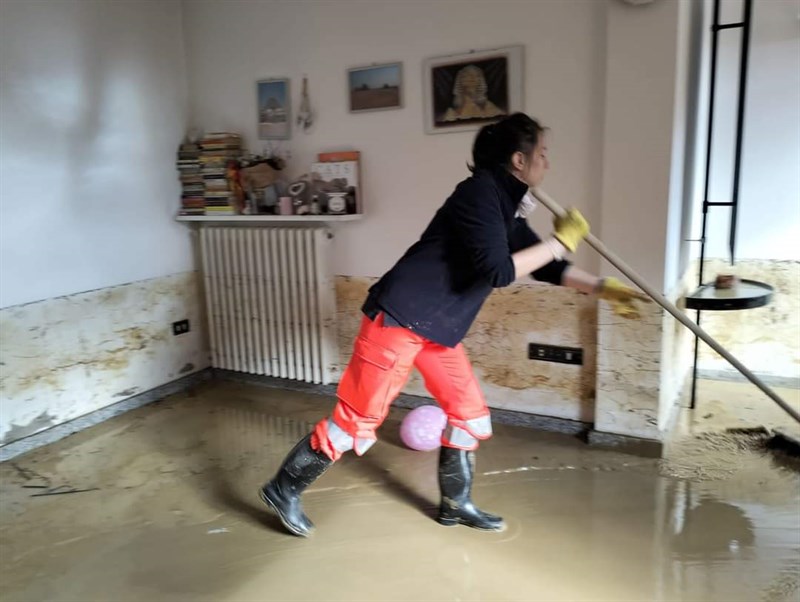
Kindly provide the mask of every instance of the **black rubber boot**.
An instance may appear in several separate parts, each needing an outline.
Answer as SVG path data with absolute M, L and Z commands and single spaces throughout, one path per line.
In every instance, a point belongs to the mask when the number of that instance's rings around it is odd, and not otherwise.
M 303 511 L 300 497 L 303 491 L 328 469 L 334 463 L 325 454 L 314 450 L 310 444 L 311 435 L 309 434 L 298 442 L 287 456 L 275 477 L 263 486 L 259 493 L 261 498 L 278 516 L 285 527 L 294 535 L 306 537 L 313 532 L 314 526 Z
M 502 518 L 482 511 L 475 506 L 471 499 L 471 489 L 475 465 L 475 452 L 441 446 L 438 475 L 441 492 L 441 499 L 440 512 L 436 522 L 446 526 L 453 526 L 459 524 L 486 531 L 504 531 L 506 526 Z

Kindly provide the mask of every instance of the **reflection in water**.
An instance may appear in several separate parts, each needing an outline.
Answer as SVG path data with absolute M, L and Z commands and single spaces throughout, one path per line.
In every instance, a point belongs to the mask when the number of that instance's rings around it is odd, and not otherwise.
M 714 489 L 725 490 L 725 483 L 693 483 L 689 481 L 673 481 L 665 488 L 671 512 L 668 522 L 668 557 L 664 559 L 664 600 L 732 600 L 774 602 L 796 600 L 800 578 L 800 509 L 796 495 L 779 507 L 757 501 L 721 500 Z M 757 497 L 758 480 L 752 479 L 753 497 Z M 790 476 L 788 480 L 795 483 L 797 476 Z M 762 492 L 768 499 L 768 492 Z
M 706 493 L 694 506 L 688 495 L 685 501 L 687 506 L 678 532 L 671 537 L 671 549 L 677 558 L 684 560 L 720 560 L 738 556 L 754 544 L 755 540 L 752 522 L 738 506 L 716 500 Z
M 277 464 L 293 445 L 313 429 L 314 424 L 305 420 L 264 412 L 257 409 L 244 409 L 236 407 L 228 407 L 219 409 L 215 432 L 217 452 L 223 461 L 223 466 L 236 467 L 245 459 L 251 462 L 253 457 L 259 458 L 259 462 Z

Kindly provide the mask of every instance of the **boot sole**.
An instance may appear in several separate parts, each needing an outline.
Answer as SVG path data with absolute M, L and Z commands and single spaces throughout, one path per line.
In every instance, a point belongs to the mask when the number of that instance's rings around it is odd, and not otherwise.
M 439 516 L 436 520 L 440 525 L 450 527 L 461 525 L 481 531 L 486 532 L 502 532 L 507 529 L 507 525 L 503 522 L 498 528 L 487 528 L 478 526 L 472 523 L 459 518 L 452 518 Z
M 297 529 L 286 520 L 283 514 L 275 503 L 268 497 L 263 489 L 259 489 L 259 497 L 276 515 L 279 519 L 284 527 L 292 534 L 299 537 L 308 537 L 312 532 L 308 532 Z

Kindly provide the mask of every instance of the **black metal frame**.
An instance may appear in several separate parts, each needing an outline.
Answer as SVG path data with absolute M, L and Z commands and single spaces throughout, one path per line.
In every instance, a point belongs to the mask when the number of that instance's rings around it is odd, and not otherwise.
M 720 0 L 714 0 L 712 32 L 711 66 L 709 104 L 704 192 L 702 209 L 703 213 L 700 243 L 701 243 L 698 286 L 703 286 L 708 213 L 709 207 L 724 206 L 731 207 L 731 217 L 729 237 L 729 246 L 731 265 L 735 264 L 736 226 L 737 226 L 743 131 L 752 10 L 752 0 L 744 0 L 743 17 L 741 22 L 725 24 L 719 24 Z M 709 202 L 709 195 L 716 82 L 718 39 L 719 31 L 742 28 L 742 37 L 740 59 L 735 156 L 732 198 L 730 202 Z M 699 339 L 695 336 L 693 373 L 690 408 L 695 408 L 696 402 L 699 346 Z M 697 310 L 696 321 L 699 327 L 702 314 Z
M 698 295 L 706 289 L 714 288 L 714 284 L 706 284 L 701 286 L 695 294 L 696 296 L 686 296 L 686 309 L 723 311 L 752 309 L 765 306 L 771 302 L 774 290 L 770 285 L 755 280 L 742 279 L 740 283 L 756 286 L 762 289 L 762 294 L 758 296 L 746 297 L 736 297 L 728 298 L 724 297 L 716 298 L 703 298 Z

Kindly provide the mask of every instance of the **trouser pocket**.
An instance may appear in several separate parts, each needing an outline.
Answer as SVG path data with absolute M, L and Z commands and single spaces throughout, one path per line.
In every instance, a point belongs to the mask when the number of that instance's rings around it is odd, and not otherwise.
M 340 382 L 338 389 L 338 397 L 362 416 L 380 420 L 385 416 L 392 396 L 392 385 L 396 378 L 395 371 L 398 361 L 398 353 L 359 335 L 355 342 L 353 356 Z

